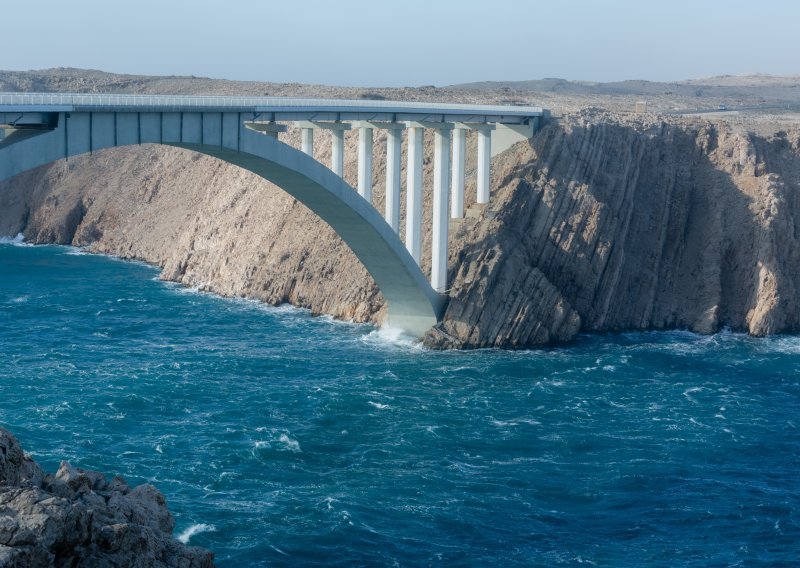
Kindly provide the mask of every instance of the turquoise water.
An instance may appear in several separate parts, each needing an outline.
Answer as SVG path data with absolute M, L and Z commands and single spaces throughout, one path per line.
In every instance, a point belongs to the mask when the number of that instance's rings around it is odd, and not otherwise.
M 3 246 L 0 253 L 0 424 L 11 429 L 44 466 L 54 471 L 63 458 L 81 467 L 121 473 L 132 483 L 152 482 L 165 493 L 183 539 L 215 550 L 219 566 L 294 565 L 781 566 L 798 562 L 800 549 L 800 336 L 759 339 L 728 333 L 705 337 L 680 332 L 585 336 L 569 347 L 525 352 L 429 352 L 365 326 L 338 323 L 293 309 L 264 307 L 250 302 L 218 299 L 157 281 L 155 269 L 61 247 Z

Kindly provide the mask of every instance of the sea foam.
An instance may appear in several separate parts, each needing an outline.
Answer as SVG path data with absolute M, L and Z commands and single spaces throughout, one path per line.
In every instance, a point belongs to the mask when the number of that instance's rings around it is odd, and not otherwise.
M 177 538 L 182 544 L 187 544 L 192 537 L 196 535 L 204 532 L 208 532 L 215 531 L 216 527 L 212 525 L 204 524 L 194 524 L 189 527 L 180 534 Z
M 360 338 L 363 343 L 373 346 L 384 347 L 399 347 L 424 350 L 424 347 L 412 337 L 406 334 L 404 330 L 386 325 L 371 331 Z
M 15 237 L 0 237 L 0 245 L 7 244 L 5 245 L 22 246 L 33 246 L 25 242 L 24 237 L 22 233 L 18 233 Z

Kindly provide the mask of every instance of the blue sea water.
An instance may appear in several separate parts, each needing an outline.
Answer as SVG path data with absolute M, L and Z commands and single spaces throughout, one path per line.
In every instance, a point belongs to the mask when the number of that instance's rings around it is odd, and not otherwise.
M 290 308 L 273 308 L 246 301 L 220 299 L 158 281 L 156 269 L 62 247 L 36 247 L 2 244 L 0 248 L 0 420 L 49 471 L 65 458 L 76 466 L 124 475 L 130 483 L 152 482 L 166 495 L 182 539 L 215 550 L 219 566 L 374 566 L 789 566 L 800 561 L 800 336 L 758 339 L 727 332 L 708 337 L 679 332 L 584 336 L 570 346 L 530 351 L 430 352 L 368 326 L 339 323 Z

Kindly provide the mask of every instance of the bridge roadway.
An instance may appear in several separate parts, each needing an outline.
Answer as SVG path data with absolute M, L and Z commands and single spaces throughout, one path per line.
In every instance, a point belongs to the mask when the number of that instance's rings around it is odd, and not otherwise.
M 497 106 L 363 100 L 301 99 L 265 97 L 230 97 L 33 93 L 0 93 L 0 180 L 50 162 L 110 147 L 147 143 L 171 145 L 211 155 L 251 171 L 282 188 L 325 220 L 342 238 L 369 271 L 388 303 L 388 323 L 419 337 L 440 319 L 446 303 L 448 217 L 463 217 L 465 145 L 466 130 L 476 130 L 478 135 L 477 202 L 489 202 L 490 157 L 517 141 L 530 138 L 548 112 L 538 107 Z M 423 137 L 425 130 L 434 132 L 433 221 L 431 285 L 420 269 L 423 169 Z M 383 216 L 372 207 L 372 170 L 373 130 L 387 130 L 386 209 Z M 354 127 L 359 131 L 358 190 L 343 182 L 344 132 Z M 402 130 L 408 130 L 405 244 L 399 238 Z M 314 131 L 330 130 L 332 148 L 330 169 L 313 159 Z M 287 130 L 287 121 L 302 130 L 301 150 L 278 141 L 278 134 Z

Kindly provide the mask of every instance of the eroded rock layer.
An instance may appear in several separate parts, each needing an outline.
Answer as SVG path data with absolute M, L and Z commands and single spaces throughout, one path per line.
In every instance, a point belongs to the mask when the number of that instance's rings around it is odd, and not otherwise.
M 547 124 L 530 143 L 521 143 L 493 159 L 493 200 L 485 210 L 474 204 L 474 177 L 467 187 L 468 218 L 452 224 L 450 242 L 450 302 L 443 322 L 425 336 L 426 345 L 443 348 L 524 347 L 569 340 L 579 332 L 683 328 L 708 334 L 725 326 L 759 335 L 799 330 L 797 217 L 800 180 L 800 134 L 796 129 L 759 136 L 729 123 L 619 115 L 588 110 Z M 223 295 L 251 297 L 272 303 L 287 302 L 348 320 L 382 322 L 385 302 L 369 275 L 333 231 L 300 204 L 256 176 L 207 157 L 154 145 L 104 151 L 41 168 L 0 184 L 0 235 L 23 233 L 27 240 L 89 246 L 93 250 L 140 259 L 163 267 L 162 277 Z M 427 140 L 423 270 L 429 270 L 431 140 Z M 375 138 L 375 206 L 383 208 L 385 135 Z M 349 132 L 345 179 L 355 184 L 355 135 Z M 329 161 L 327 141 L 319 139 L 315 154 L 321 162 Z M 299 146 L 296 130 L 284 140 Z M 474 137 L 467 140 L 474 158 Z
M 613 331 L 682 328 L 702 333 L 714 332 L 724 326 L 758 335 L 800 330 L 798 303 L 800 269 L 796 219 L 800 220 L 800 132 L 779 132 L 767 138 L 712 123 L 618 120 L 606 114 L 588 111 L 569 121 L 549 125 L 534 138 L 530 147 L 496 161 L 497 186 L 490 208 L 466 237 L 466 246 L 452 254 L 453 296 L 442 324 L 425 338 L 430 345 L 466 347 L 497 346 L 515 347 L 569 339 L 579 331 Z

